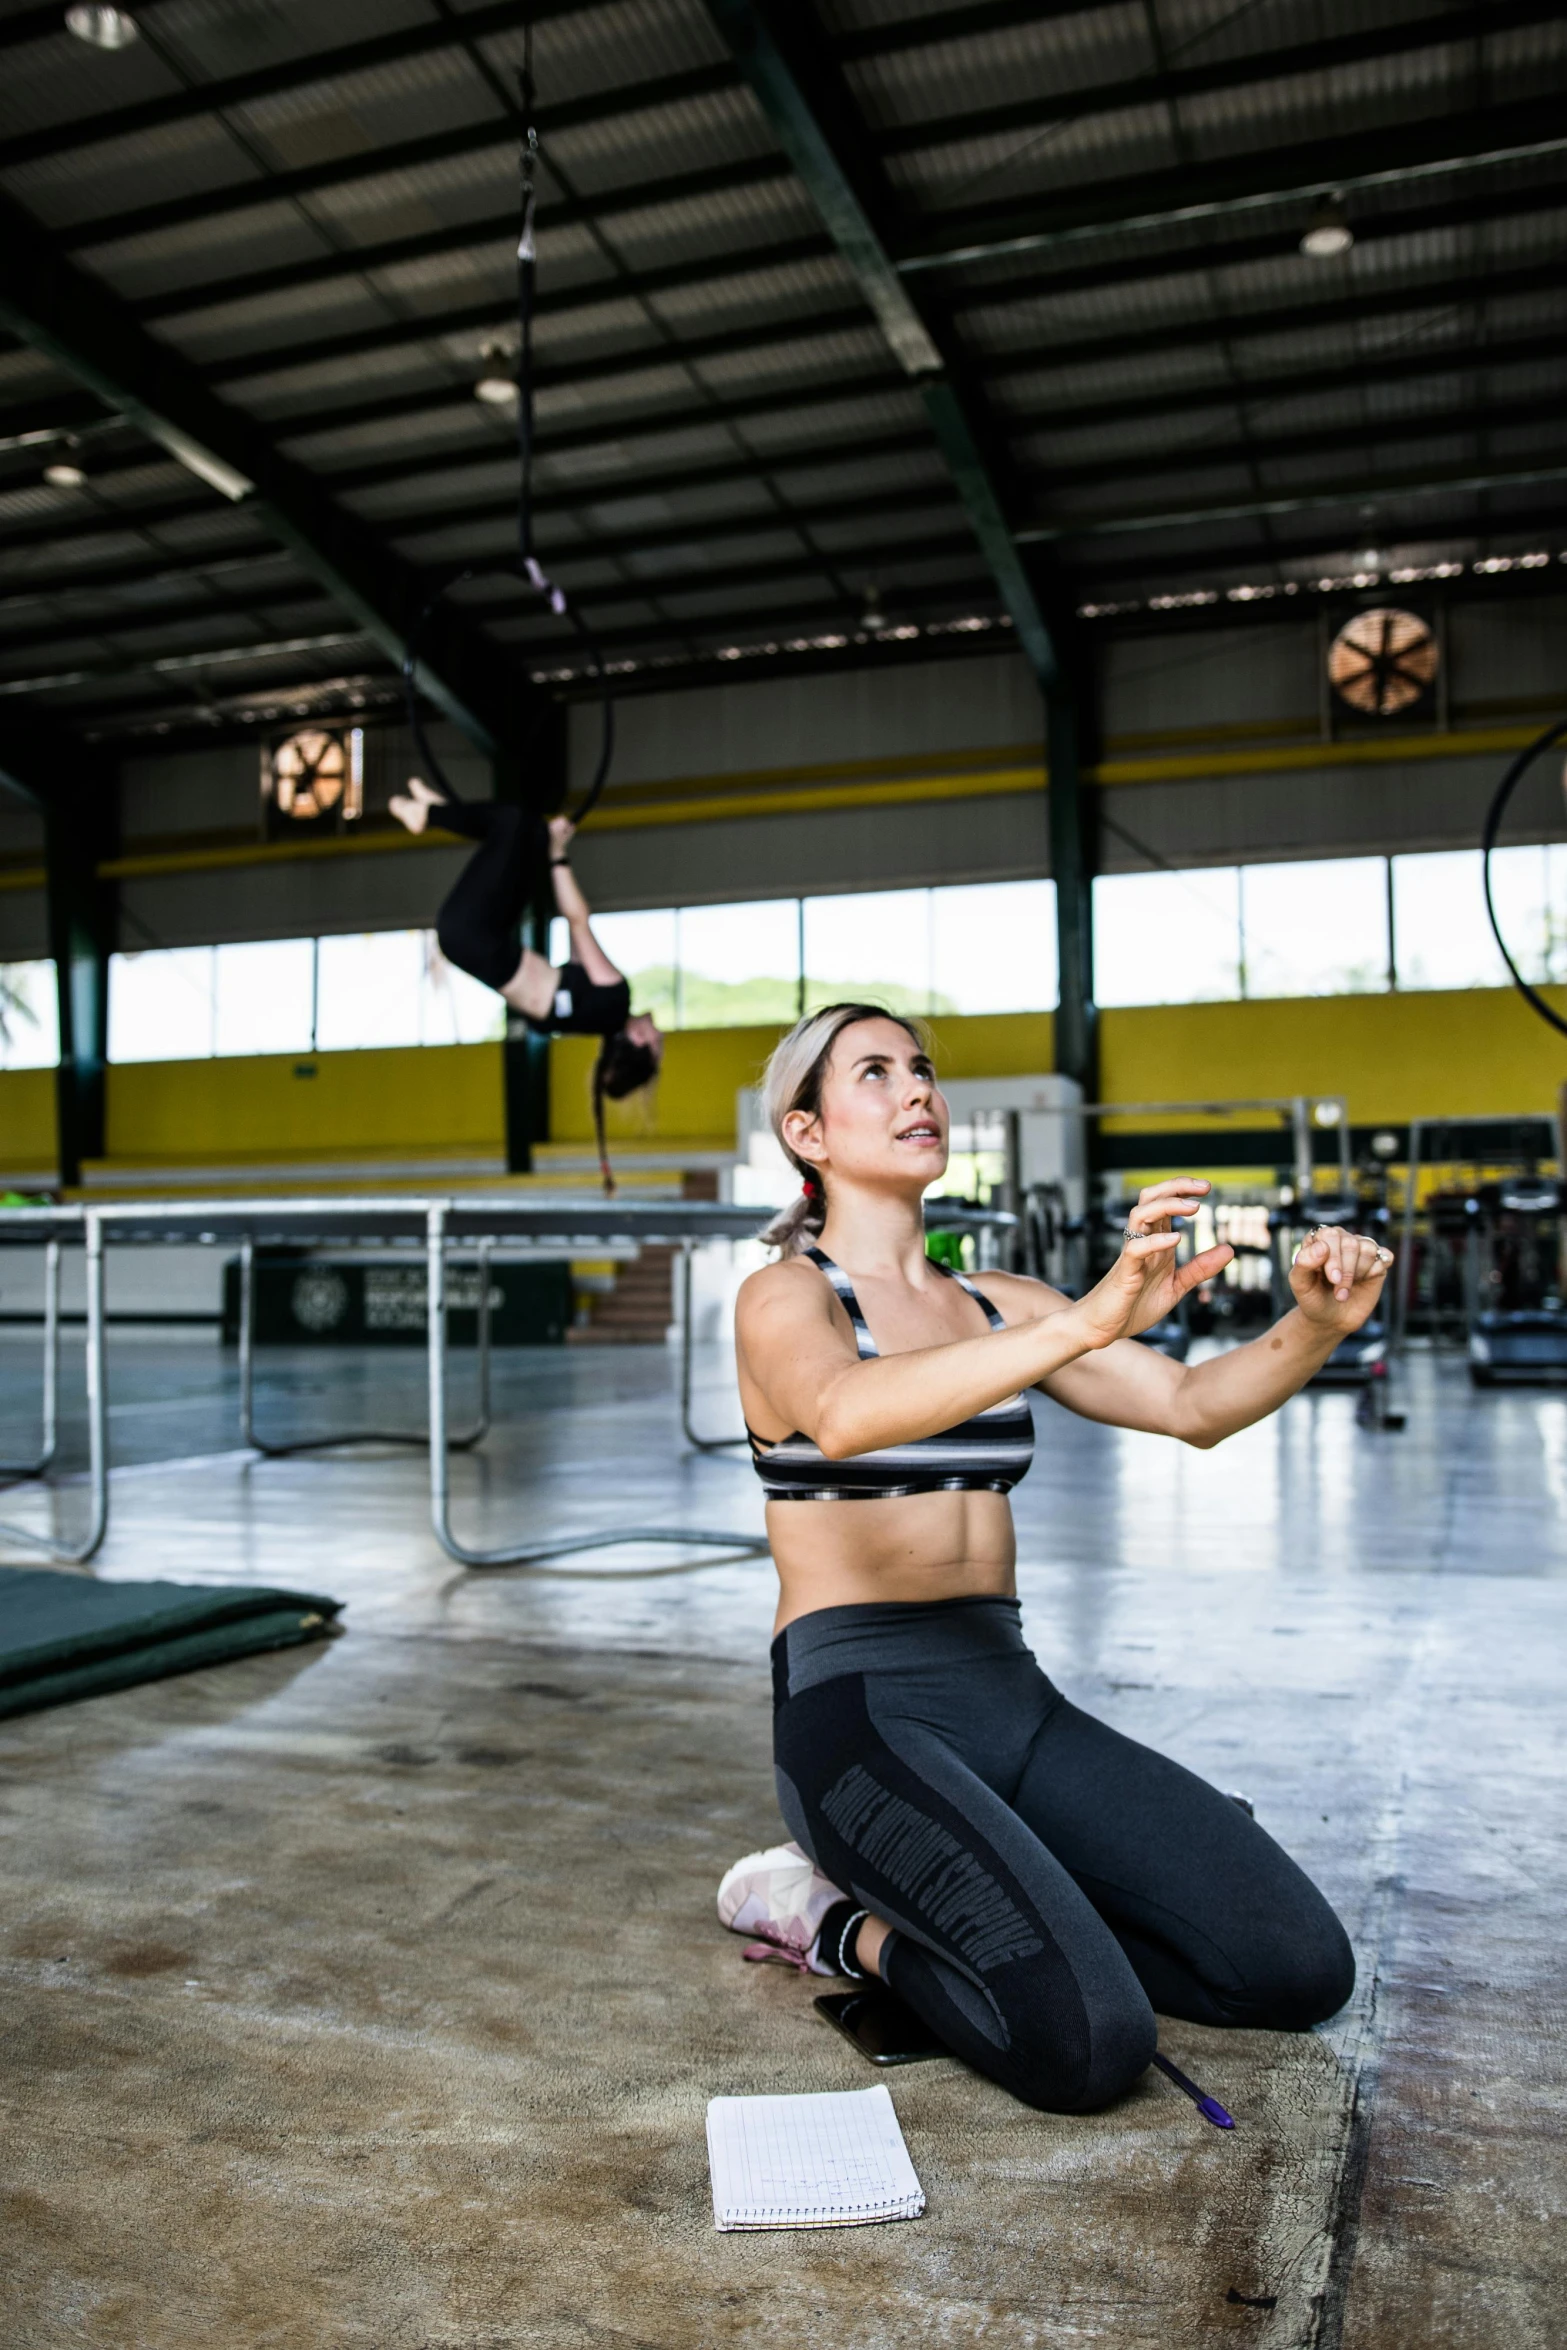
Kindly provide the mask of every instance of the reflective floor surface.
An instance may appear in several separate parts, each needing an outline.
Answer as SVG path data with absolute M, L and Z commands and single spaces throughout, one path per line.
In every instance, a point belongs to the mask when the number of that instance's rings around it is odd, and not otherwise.
M 847 2233 L 719 2238 L 710 2225 L 702 2120 L 712 2093 L 865 2086 L 875 2076 L 813 2016 L 810 1982 L 743 1962 L 711 1911 L 724 1863 L 778 1833 L 767 1754 L 768 1562 L 617 1550 L 567 1562 L 570 1572 L 464 1575 L 429 1537 L 422 1455 L 386 1449 L 264 1463 L 237 1451 L 234 1361 L 208 1339 L 122 1339 L 112 1359 L 113 1520 L 97 1574 L 291 1582 L 347 1601 L 340 1639 L 0 1724 L 8 2247 L 0 2340 L 155 2350 L 482 2350 L 643 2345 L 1178 2344 L 1525 2350 L 1558 2342 L 1564 2278 L 1561 1761 L 1567 1618 L 1567 1395 L 1470 1392 L 1460 1364 L 1415 1361 L 1401 1436 L 1358 1429 L 1350 1397 L 1307 1397 L 1208 1455 L 1083 1424 L 1041 1402 L 1039 1462 L 1017 1497 L 1025 1620 L 1043 1665 L 1078 1701 L 1256 1802 L 1259 1815 L 1325 1886 L 1352 1930 L 1361 1984 L 1345 2016 L 1301 2039 L 1166 2025 L 1160 2044 L 1238 2116 L 1224 2137 L 1154 2074 L 1107 2115 L 1033 2115 L 949 2060 L 890 2076 L 929 2210 L 919 2223 Z M 742 1455 L 692 1456 L 679 1443 L 672 1354 L 636 1349 L 500 1356 L 495 1436 L 453 1471 L 459 1524 L 480 1541 L 648 1521 L 758 1528 L 760 1497 Z M 265 1355 L 267 1427 L 284 1433 L 421 1416 L 419 1353 Z M 33 1528 L 82 1512 L 80 1413 L 69 1414 L 62 1485 L 0 1494 L 0 1515 Z M 0 1339 L 0 1449 L 26 1450 L 36 1408 L 36 1344 Z M 700 1364 L 702 1425 L 737 1424 L 718 1350 Z

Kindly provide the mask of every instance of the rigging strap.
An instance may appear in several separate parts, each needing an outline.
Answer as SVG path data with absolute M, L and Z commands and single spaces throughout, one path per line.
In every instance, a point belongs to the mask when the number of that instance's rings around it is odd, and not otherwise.
M 516 424 L 519 477 L 516 556 L 506 568 L 534 592 L 553 615 L 569 622 L 586 656 L 590 674 L 596 682 L 601 718 L 599 755 L 585 794 L 572 815 L 579 829 L 596 806 L 607 780 L 614 754 L 615 720 L 613 692 L 600 649 L 589 624 L 539 562 L 533 550 L 533 459 L 535 432 L 533 345 L 536 272 L 535 169 L 539 154 L 532 61 L 532 27 L 525 34 L 524 63 L 519 75 L 522 127 L 519 151 L 520 227 L 517 254 L 517 314 L 518 336 Z M 410 731 L 429 780 L 450 799 L 461 797 L 448 781 L 425 728 L 417 684 L 421 654 L 437 608 L 453 589 L 488 572 L 491 567 L 467 566 L 441 584 L 426 601 L 407 636 L 402 667 L 405 708 Z

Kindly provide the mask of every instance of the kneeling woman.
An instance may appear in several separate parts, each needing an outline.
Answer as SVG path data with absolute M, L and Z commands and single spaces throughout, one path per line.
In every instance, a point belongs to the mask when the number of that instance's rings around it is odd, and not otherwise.
M 429 824 L 480 844 L 438 912 L 436 937 L 447 960 L 499 993 L 538 1034 L 598 1035 L 602 1042 L 593 1073 L 593 1110 L 606 1189 L 613 1190 L 604 1144 L 603 1100 L 623 1098 L 652 1081 L 661 1063 L 663 1039 L 651 1015 L 631 1015 L 629 983 L 601 948 L 591 928 L 591 911 L 571 869 L 568 852 L 574 828 L 566 816 L 551 817 L 546 828 L 533 814 L 509 803 L 460 801 L 437 794 L 419 778 L 410 778 L 408 793 L 391 798 L 391 812 L 411 833 L 422 833 Z M 558 969 L 532 948 L 518 949 L 516 928 L 533 897 L 538 865 L 546 844 L 556 909 L 569 926 L 571 959 Z
M 1187 1369 L 1132 1341 L 1231 1255 L 1214 1248 L 1177 1270 L 1171 1217 L 1192 1215 L 1208 1186 L 1187 1178 L 1142 1192 L 1115 1267 L 1079 1301 L 1020 1276 L 952 1277 L 925 1255 L 921 1196 L 946 1165 L 948 1114 L 918 1032 L 873 1007 L 846 1004 L 804 1020 L 774 1052 L 765 1086 L 773 1127 L 806 1189 L 765 1236 L 786 1253 L 743 1285 L 737 1317 L 740 1386 L 782 1588 L 773 1653 L 780 1808 L 815 1872 L 786 1848 L 736 1864 L 719 1898 L 724 1922 L 782 1944 L 818 1972 L 880 1977 L 958 2054 L 1035 2107 L 1069 2112 L 1100 2108 L 1135 2081 L 1155 2051 L 1155 2012 L 1206 2024 L 1301 2030 L 1334 2013 L 1351 1994 L 1354 1958 L 1338 1918 L 1298 1866 L 1239 1806 L 1189 1771 L 1089 1717 L 1054 1689 L 1023 1642 L 1008 1493 L 1032 1460 L 1031 1386 L 1087 1418 L 1209 1446 L 1279 1407 L 1371 1311 L 1391 1258 L 1372 1243 L 1332 1229 L 1310 1240 L 1291 1272 L 1295 1306 L 1263 1339 Z

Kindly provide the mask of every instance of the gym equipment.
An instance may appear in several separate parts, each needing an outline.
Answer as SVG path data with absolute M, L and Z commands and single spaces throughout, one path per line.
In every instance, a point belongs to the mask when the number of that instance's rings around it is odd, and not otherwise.
M 1531 1173 L 1484 1184 L 1469 1200 L 1470 1244 L 1467 1256 L 1471 1308 L 1467 1344 L 1471 1382 L 1484 1388 L 1507 1380 L 1535 1382 L 1567 1379 L 1567 1314 L 1563 1298 L 1563 1204 L 1561 1183 Z
M 1479 1314 L 1490 1309 L 1551 1313 L 1546 1297 L 1561 1294 L 1560 1274 L 1553 1286 L 1538 1275 L 1529 1294 L 1512 1289 L 1500 1299 L 1487 1294 L 1481 1274 L 1491 1266 L 1481 1228 L 1487 1223 L 1486 1194 L 1502 1183 L 1539 1184 L 1541 1162 L 1559 1157 L 1562 1141 L 1550 1116 L 1534 1113 L 1411 1121 L 1394 1302 L 1395 1353 L 1401 1353 L 1417 1331 L 1426 1339 L 1468 1347 Z M 1421 1180 L 1434 1166 L 1452 1170 L 1457 1179 L 1421 1196 Z M 1520 1324 L 1515 1335 L 1543 1342 L 1554 1338 L 1553 1323 L 1530 1333 Z M 1487 1361 L 1473 1357 L 1483 1375 Z

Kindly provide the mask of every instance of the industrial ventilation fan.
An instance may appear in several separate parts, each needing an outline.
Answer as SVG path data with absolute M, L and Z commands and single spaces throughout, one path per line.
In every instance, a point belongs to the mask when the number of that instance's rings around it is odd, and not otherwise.
M 1396 608 L 1375 608 L 1358 613 L 1336 634 L 1328 654 L 1328 678 L 1340 698 L 1356 711 L 1371 717 L 1389 717 L 1406 711 L 1424 695 L 1435 680 L 1440 650 L 1430 625 L 1418 615 Z

